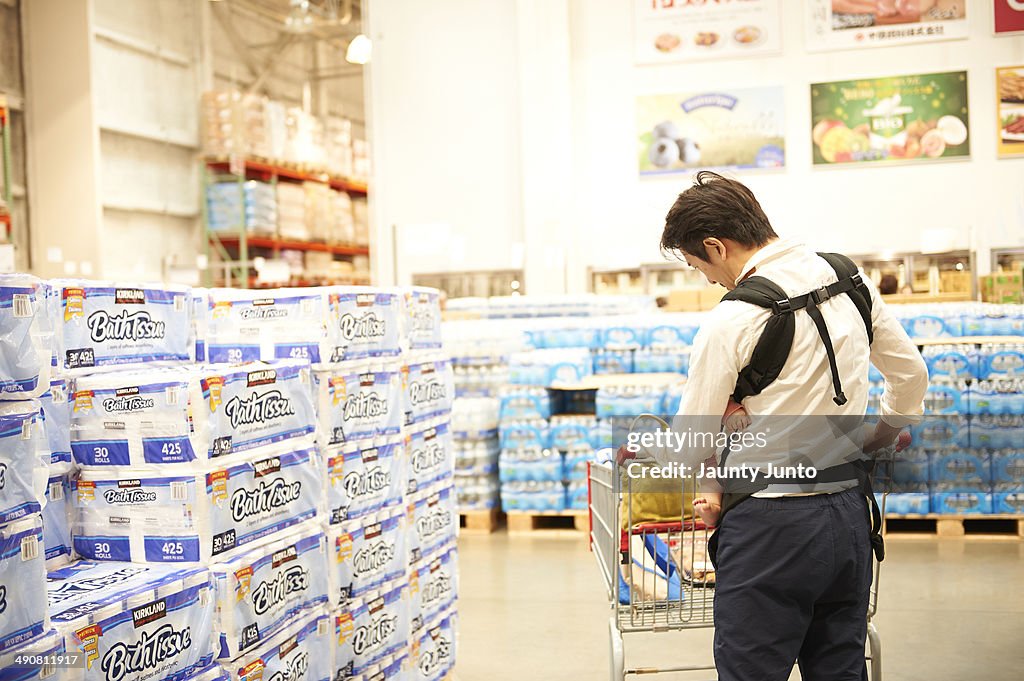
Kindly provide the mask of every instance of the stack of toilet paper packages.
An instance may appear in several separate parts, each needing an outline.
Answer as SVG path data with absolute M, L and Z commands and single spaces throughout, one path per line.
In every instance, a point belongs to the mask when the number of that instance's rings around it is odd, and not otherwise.
M 49 630 L 49 614 L 47 609 L 45 588 L 46 572 L 43 539 L 43 525 L 41 516 L 36 512 L 21 519 L 0 525 L 0 655 L 10 652 L 19 652 L 24 645 Z
M 440 292 L 435 289 L 420 287 L 414 287 L 405 292 L 406 332 L 409 350 L 439 350 L 442 346 L 441 323 L 441 311 L 439 302 Z
M 0 400 L 15 400 L 39 397 L 48 388 L 51 375 L 52 346 L 53 334 L 47 314 L 47 286 L 40 280 L 29 275 L 5 274 L 0 276 Z

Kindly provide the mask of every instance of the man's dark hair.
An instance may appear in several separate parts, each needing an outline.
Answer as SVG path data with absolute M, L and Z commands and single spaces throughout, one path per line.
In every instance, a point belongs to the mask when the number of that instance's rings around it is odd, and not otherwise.
M 891 274 L 882 275 L 878 289 L 880 294 L 885 295 L 894 294 L 898 292 L 899 288 L 898 280 L 896 276 Z
M 777 235 L 753 193 L 743 184 L 710 171 L 701 171 L 696 174 L 693 186 L 682 192 L 666 216 L 666 223 L 661 240 L 661 248 L 664 253 L 675 253 L 682 251 L 707 261 L 709 257 L 702 241 L 707 238 L 729 239 L 750 248 L 762 246 Z

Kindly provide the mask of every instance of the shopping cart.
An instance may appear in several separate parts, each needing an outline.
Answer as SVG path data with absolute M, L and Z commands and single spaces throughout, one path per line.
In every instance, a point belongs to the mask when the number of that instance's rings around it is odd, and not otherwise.
M 672 497 L 679 500 L 677 519 L 650 522 L 634 518 L 633 493 L 643 493 L 635 476 L 624 475 L 624 468 L 612 463 L 591 463 L 588 468 L 590 524 L 590 543 L 606 586 L 611 608 L 609 623 L 610 679 L 621 681 L 628 675 L 715 670 L 714 664 L 664 667 L 625 667 L 624 634 L 675 632 L 714 627 L 714 572 L 706 553 L 706 547 L 712 531 L 696 518 L 692 510 L 692 501 L 699 489 L 696 478 L 679 479 L 677 493 Z M 882 655 L 881 640 L 873 619 L 877 611 L 881 564 L 875 560 L 868 609 L 867 659 L 871 681 L 881 681 Z M 901 437 L 900 444 L 877 453 L 876 484 L 883 483 L 879 501 L 883 520 L 894 454 L 909 445 L 909 437 Z M 653 466 L 653 462 L 631 461 L 632 466 Z

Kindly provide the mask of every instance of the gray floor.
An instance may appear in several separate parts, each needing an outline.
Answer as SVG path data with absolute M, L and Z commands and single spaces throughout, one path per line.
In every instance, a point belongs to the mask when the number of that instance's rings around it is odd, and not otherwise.
M 502 532 L 488 536 L 462 536 L 459 541 L 460 575 L 459 595 L 460 633 L 455 678 L 459 681 L 603 680 L 608 678 L 608 610 L 596 564 L 582 539 L 571 536 L 511 536 Z M 888 537 L 888 555 L 882 574 L 879 613 L 875 621 L 883 637 L 885 681 L 1019 681 L 1024 678 L 1024 540 L 989 538 Z M 637 635 L 626 639 L 627 666 L 711 663 L 710 630 L 692 632 Z M 714 672 L 667 674 L 628 678 L 712 680 Z

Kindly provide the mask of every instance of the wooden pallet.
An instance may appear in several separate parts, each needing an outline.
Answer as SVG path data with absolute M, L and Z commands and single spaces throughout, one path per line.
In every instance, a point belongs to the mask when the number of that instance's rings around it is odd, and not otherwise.
M 507 512 L 507 522 L 509 534 L 549 530 L 563 530 L 570 529 L 580 532 L 589 532 L 589 510 L 571 510 L 569 511 L 549 511 L 545 512 L 517 511 Z
M 975 535 L 995 535 L 1024 537 L 1024 516 L 1016 515 L 999 515 L 969 514 L 963 515 L 927 514 L 890 515 L 886 517 L 886 532 L 893 534 L 916 533 L 932 534 L 944 537 L 957 537 Z
M 475 511 L 464 511 L 460 512 L 460 528 L 463 533 L 478 534 L 489 534 L 495 532 L 499 523 L 499 509 L 495 509 Z

